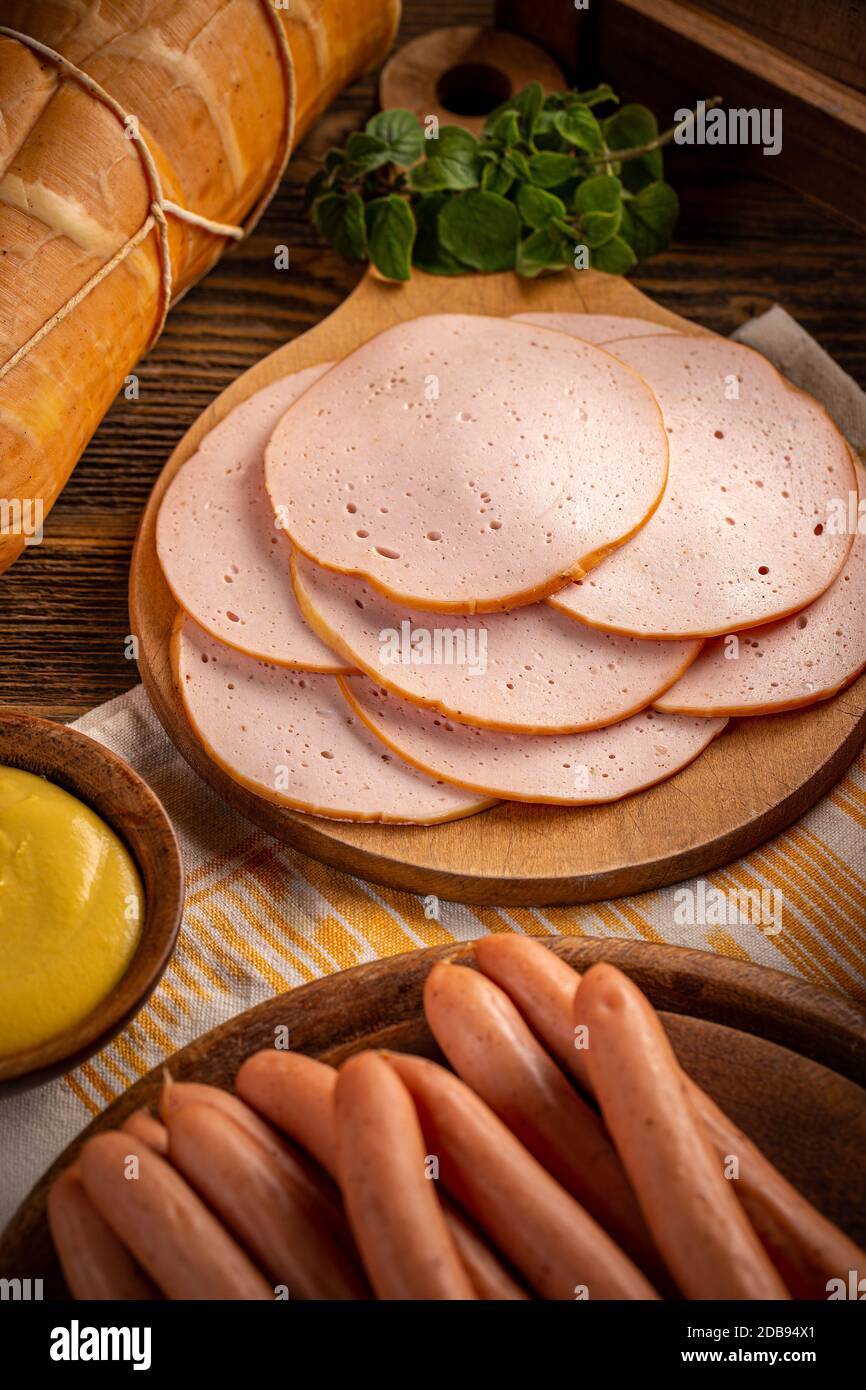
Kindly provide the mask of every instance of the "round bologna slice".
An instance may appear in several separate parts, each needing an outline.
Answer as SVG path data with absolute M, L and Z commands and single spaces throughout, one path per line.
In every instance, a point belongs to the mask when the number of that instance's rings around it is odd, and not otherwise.
M 337 678 L 348 703 L 384 743 L 417 769 L 444 778 L 458 786 L 504 799 L 524 802 L 575 805 L 615 801 L 667 779 L 693 761 L 723 729 L 727 721 L 694 718 L 644 711 L 621 723 L 593 732 L 539 738 L 525 734 L 496 732 L 450 721 L 436 713 L 403 700 L 363 675 L 350 675 Z
M 866 668 L 866 534 L 857 534 L 849 559 L 834 584 L 807 610 L 768 627 L 752 629 L 733 640 L 721 638 L 707 645 L 694 667 L 655 704 L 659 710 L 697 715 L 761 715 L 805 706 L 831 697 L 853 682 Z
M 617 722 L 645 707 L 683 673 L 701 649 L 701 642 L 651 642 L 599 632 L 539 604 L 484 616 L 440 615 L 396 605 L 359 578 L 329 572 L 296 554 L 292 565 L 297 603 L 310 625 L 351 667 L 362 669 L 393 692 L 459 720 L 486 728 L 544 734 L 591 729 Z
M 434 824 L 470 815 L 490 804 L 489 800 L 428 777 L 385 753 L 381 744 L 348 709 L 333 676 L 312 672 L 305 673 L 258 661 L 219 643 L 186 617 L 178 620 L 173 634 L 172 655 L 175 678 L 191 728 L 205 751 L 232 779 L 262 797 L 286 807 L 334 819 L 388 823 Z
M 603 629 L 647 637 L 677 638 L 709 636 L 761 625 L 803 608 L 826 591 L 845 563 L 852 539 L 825 525 L 835 506 L 857 488 L 849 446 L 820 405 L 788 384 L 767 360 L 750 348 L 718 338 L 665 335 L 613 343 L 608 349 L 646 377 L 659 397 L 669 434 L 671 457 L 668 487 L 659 509 L 633 541 L 591 574 L 550 600 L 557 608 Z
M 534 602 L 586 571 L 640 528 L 659 501 L 667 477 L 667 441 L 655 397 L 635 372 L 596 347 L 563 334 L 491 317 L 440 315 L 404 322 L 373 338 L 326 374 L 287 411 L 266 449 L 266 482 L 273 506 L 299 550 L 329 569 L 361 575 L 394 601 L 421 608 L 466 613 L 494 611 Z
M 598 345 L 637 336 L 668 334 L 677 331 L 646 319 L 629 316 L 603 315 L 576 313 L 539 313 L 515 314 L 514 320 L 565 333 Z
M 320 377 L 330 363 L 290 375 L 257 392 L 230 413 L 204 437 L 197 452 L 182 466 L 166 492 L 157 518 L 156 545 L 164 576 L 178 604 L 213 636 L 247 654 L 297 668 L 333 672 L 346 668 L 305 624 L 294 600 L 289 572 L 290 545 L 277 529 L 264 485 L 263 456 L 271 431 L 290 404 Z

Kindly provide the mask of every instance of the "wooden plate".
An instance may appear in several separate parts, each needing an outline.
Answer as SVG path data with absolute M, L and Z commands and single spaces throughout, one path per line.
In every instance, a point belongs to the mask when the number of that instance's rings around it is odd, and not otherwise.
M 581 970 L 603 957 L 627 971 L 660 1010 L 680 1059 L 691 1074 L 809 1198 L 861 1244 L 866 1242 L 866 1091 L 866 1013 L 843 1000 L 782 973 L 688 949 L 644 943 L 561 938 L 547 945 Z M 251 1052 L 273 1046 L 276 1027 L 286 1025 L 294 1049 L 334 1064 L 369 1046 L 410 1051 L 442 1060 L 422 1015 L 422 985 L 434 961 L 471 962 L 471 946 L 460 945 L 421 950 L 365 965 L 313 982 L 256 1006 L 179 1051 L 167 1064 L 174 1079 L 206 1082 L 231 1089 L 239 1065 Z M 155 1104 L 162 1082 L 161 1065 L 114 1102 L 61 1156 L 22 1204 L 0 1241 L 0 1277 L 44 1278 L 46 1298 L 63 1295 L 63 1287 L 45 1217 L 45 1199 L 53 1178 L 71 1162 L 86 1136 L 117 1125 L 136 1107 Z
M 592 807 L 565 808 L 504 804 L 466 820 L 430 828 L 356 825 L 316 818 L 280 808 L 236 784 L 207 757 L 189 728 L 169 668 L 169 637 L 176 606 L 160 572 L 155 545 L 155 520 L 166 487 L 206 433 L 237 404 L 278 377 L 344 355 L 393 323 L 430 312 L 463 312 L 505 316 L 524 311 L 574 311 L 634 315 L 693 334 L 702 330 L 653 303 L 624 279 L 589 271 L 526 282 L 511 274 L 447 279 L 416 274 L 402 287 L 367 276 L 339 309 L 309 332 L 276 351 L 238 379 L 204 413 L 180 443 L 159 478 L 143 516 L 133 557 L 130 587 L 131 631 L 139 636 L 141 676 L 160 719 L 183 756 L 224 799 L 277 838 L 337 868 L 397 888 L 470 903 L 532 906 L 592 901 L 645 891 L 717 868 L 764 842 L 795 820 L 836 782 L 866 740 L 866 676 L 834 700 L 794 713 L 733 722 L 701 758 L 671 780 L 623 802 Z

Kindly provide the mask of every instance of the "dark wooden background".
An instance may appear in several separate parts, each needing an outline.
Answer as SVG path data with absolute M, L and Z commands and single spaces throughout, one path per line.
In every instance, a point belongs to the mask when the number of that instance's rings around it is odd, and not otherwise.
M 137 682 L 136 666 L 125 658 L 127 573 L 138 517 L 161 466 L 194 418 L 232 379 L 283 342 L 305 331 L 334 308 L 356 284 L 361 268 L 322 248 L 303 213 L 302 192 L 317 153 L 373 112 L 376 80 L 372 76 L 344 94 L 295 158 L 280 193 L 252 238 L 230 255 L 172 313 L 160 343 L 139 367 L 140 399 L 115 403 L 47 522 L 45 543 L 31 548 L 0 582 L 0 704 L 17 704 L 44 716 L 68 720 L 127 689 Z M 634 282 L 669 308 L 724 334 L 777 301 L 783 304 L 862 385 L 866 386 L 866 248 L 862 232 L 774 183 L 720 172 L 708 148 L 699 165 L 683 150 L 674 150 L 667 169 L 681 196 L 682 214 L 671 250 L 639 268 Z M 406 0 L 401 42 L 443 24 L 489 22 L 493 0 Z M 291 270 L 274 269 L 274 247 L 285 242 L 291 249 Z

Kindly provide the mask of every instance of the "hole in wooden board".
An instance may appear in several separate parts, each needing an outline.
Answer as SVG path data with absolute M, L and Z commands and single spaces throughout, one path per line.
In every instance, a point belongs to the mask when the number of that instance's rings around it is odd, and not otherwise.
M 439 103 L 447 110 L 457 115 L 468 116 L 479 116 L 486 115 L 507 100 L 512 95 L 512 84 L 510 78 L 502 71 L 488 64 L 468 62 L 456 65 L 442 73 L 438 80 L 436 92 Z

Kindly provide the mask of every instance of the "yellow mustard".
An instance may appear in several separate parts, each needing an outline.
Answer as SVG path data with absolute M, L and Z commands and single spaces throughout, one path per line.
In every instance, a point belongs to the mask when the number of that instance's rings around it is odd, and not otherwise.
M 144 907 L 142 883 L 131 856 L 113 830 L 87 806 L 59 786 L 26 771 L 0 765 L 0 1056 L 13 1055 L 49 1040 L 85 1018 L 107 996 L 126 971 L 141 935 Z

